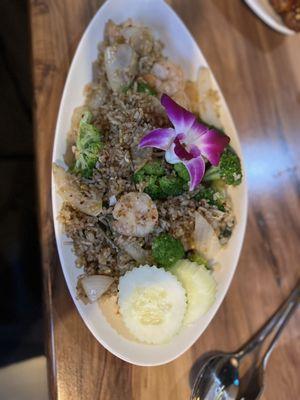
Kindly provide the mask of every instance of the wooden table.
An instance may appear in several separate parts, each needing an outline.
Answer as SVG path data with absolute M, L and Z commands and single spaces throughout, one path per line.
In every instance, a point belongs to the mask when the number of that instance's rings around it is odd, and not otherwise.
M 71 60 L 79 40 L 88 23 L 103 1 L 97 0 L 30 0 L 35 104 L 35 143 L 39 201 L 40 231 L 43 259 L 45 303 L 48 323 L 47 340 L 51 399 L 69 400 L 128 399 L 139 400 L 187 399 L 189 395 L 189 372 L 198 356 L 212 349 L 234 350 L 251 335 L 279 305 L 299 277 L 300 239 L 299 186 L 300 132 L 300 36 L 286 37 L 269 29 L 239 0 L 175 0 L 169 2 L 182 18 L 200 45 L 219 82 L 230 107 L 239 132 L 246 161 L 250 198 L 248 223 L 244 246 L 237 271 L 225 300 L 211 324 L 194 346 L 177 360 L 165 366 L 150 368 L 135 367 L 119 360 L 108 352 L 95 340 L 82 321 L 67 290 L 58 259 L 54 237 L 51 209 L 50 182 L 50 161 L 56 118 L 64 83 Z M 295 400 L 299 398 L 300 388 L 299 372 L 300 366 L 300 348 L 299 344 L 300 312 L 289 325 L 271 359 L 267 374 L 267 386 L 263 399 L 268 400 Z

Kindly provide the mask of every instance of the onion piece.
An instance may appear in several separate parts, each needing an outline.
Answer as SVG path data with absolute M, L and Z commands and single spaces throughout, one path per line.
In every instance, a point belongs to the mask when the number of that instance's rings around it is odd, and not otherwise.
M 217 236 L 211 225 L 208 222 L 199 212 L 195 212 L 195 220 L 194 241 L 194 245 L 195 249 L 204 255 L 208 260 L 212 260 L 220 250 L 221 246 Z
M 124 242 L 120 245 L 126 253 L 136 261 L 141 264 L 143 264 L 147 262 L 149 262 L 150 256 L 150 252 L 144 249 L 139 245 L 136 243 Z
M 88 298 L 91 302 L 94 302 L 101 297 L 101 296 L 109 287 L 112 283 L 114 279 L 112 277 L 101 275 L 89 275 L 91 276 L 86 276 L 81 279 L 80 282 Z
M 133 80 L 136 74 L 137 70 L 137 54 L 130 45 L 122 43 L 124 44 L 115 44 L 115 45 L 106 47 L 104 51 L 104 61 L 105 69 L 108 81 L 113 91 L 116 92 L 121 91 L 129 86 Z
M 80 181 L 77 177 L 64 170 L 62 167 L 54 163 L 53 164 L 53 173 L 57 192 L 65 202 L 69 203 L 72 207 L 82 212 L 91 216 L 96 216 L 100 214 L 102 210 L 102 198 L 101 194 L 90 185 L 86 187 L 88 187 L 89 192 L 88 194 L 82 189 Z
M 199 68 L 198 83 L 199 109 L 200 116 L 202 120 L 206 123 L 215 127 L 219 129 L 223 129 L 221 114 L 221 98 L 210 69 L 206 67 Z
M 117 202 L 116 196 L 114 195 L 113 195 L 109 197 L 109 206 L 114 206 Z

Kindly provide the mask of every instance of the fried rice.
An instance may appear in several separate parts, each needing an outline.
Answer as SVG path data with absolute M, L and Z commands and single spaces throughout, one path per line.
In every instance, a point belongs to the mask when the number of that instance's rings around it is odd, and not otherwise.
M 94 81 L 85 89 L 86 99 L 85 104 L 75 110 L 68 138 L 68 149 L 65 160 L 70 167 L 74 161 L 74 148 L 78 134 L 79 121 L 86 109 L 93 113 L 93 123 L 102 135 L 104 146 L 90 178 L 79 177 L 87 192 L 97 190 L 102 199 L 102 211 L 98 216 L 89 215 L 75 208 L 69 202 L 64 202 L 60 211 L 59 220 L 71 241 L 76 257 L 76 266 L 83 267 L 86 275 L 102 274 L 117 277 L 137 266 L 137 262 L 125 249 L 124 243 L 139 247 L 151 258 L 150 252 L 152 239 L 162 232 L 167 232 L 181 241 L 188 250 L 191 233 L 195 227 L 194 212 L 199 211 L 213 227 L 222 245 L 227 243 L 235 224 L 235 220 L 229 196 L 226 201 L 222 211 L 205 200 L 195 200 L 193 192 L 187 192 L 175 197 L 155 201 L 158 213 L 158 222 L 151 233 L 144 237 L 125 236 L 112 229 L 114 219 L 112 214 L 115 204 L 123 193 L 142 191 L 143 187 L 132 180 L 133 173 L 138 170 L 150 160 L 157 159 L 163 163 L 166 169 L 170 168 L 159 151 L 150 149 L 139 149 L 137 145 L 142 137 L 148 132 L 154 129 L 171 126 L 166 114 L 159 100 L 161 91 L 169 92 L 180 103 L 193 110 L 193 101 L 183 89 L 191 86 L 191 82 L 184 81 L 181 69 L 177 66 L 173 70 L 178 72 L 178 79 L 172 80 L 175 85 L 168 85 L 167 79 L 162 81 L 163 90 L 159 86 L 158 78 L 152 75 L 155 66 L 170 63 L 163 53 L 163 44 L 155 38 L 147 28 L 138 26 L 130 20 L 117 26 L 110 20 L 106 27 L 104 40 L 99 47 L 99 55 L 94 67 Z M 131 85 L 120 91 L 113 91 L 109 85 L 103 51 L 109 46 L 126 42 L 126 33 L 135 29 L 140 29 L 139 34 L 130 36 L 129 43 L 134 48 L 137 59 L 136 64 L 135 77 Z M 150 82 L 156 85 L 157 95 L 152 95 L 139 91 L 139 84 Z

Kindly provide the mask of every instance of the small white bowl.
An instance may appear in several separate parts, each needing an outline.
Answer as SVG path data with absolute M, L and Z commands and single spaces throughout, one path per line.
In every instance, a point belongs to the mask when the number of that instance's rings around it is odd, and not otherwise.
M 130 17 L 149 26 L 153 31 L 166 45 L 166 52 L 172 59 L 183 67 L 186 77 L 196 79 L 198 68 L 207 64 L 195 41 L 183 23 L 171 8 L 162 0 L 109 0 L 101 7 L 88 26 L 80 42 L 74 57 L 66 82 L 60 106 L 56 129 L 53 153 L 53 162 L 62 162 L 66 147 L 66 138 L 74 108 L 82 104 L 84 100 L 83 92 L 84 86 L 92 80 L 92 63 L 97 57 L 97 45 L 102 40 L 104 26 L 109 18 L 119 23 Z M 218 286 L 216 301 L 209 311 L 192 326 L 185 329 L 169 343 L 164 345 L 147 345 L 130 341 L 120 336 L 107 322 L 102 314 L 98 304 L 85 305 L 76 298 L 76 288 L 77 278 L 83 271 L 75 267 L 75 259 L 71 245 L 65 244 L 67 240 L 57 219 L 61 204 L 61 200 L 56 191 L 52 180 L 52 193 L 54 224 L 58 251 L 65 278 L 73 300 L 83 320 L 98 341 L 107 349 L 120 358 L 133 364 L 145 366 L 153 366 L 167 363 L 181 355 L 199 338 L 217 311 L 227 291 L 236 268 L 243 241 L 247 215 L 247 191 L 245 177 L 243 183 L 232 191 L 232 195 L 234 210 L 237 220 L 237 224 L 229 244 L 220 254 L 219 258 L 222 268 L 214 273 Z M 222 96 L 222 112 L 226 120 L 226 133 L 231 137 L 233 146 L 241 156 L 240 143 L 230 113 Z
M 270 4 L 269 0 L 244 0 L 246 3 L 258 17 L 262 19 L 268 26 L 277 31 L 283 34 L 288 35 L 292 35 L 296 32 L 292 30 L 285 25 L 281 17 L 274 9 Z

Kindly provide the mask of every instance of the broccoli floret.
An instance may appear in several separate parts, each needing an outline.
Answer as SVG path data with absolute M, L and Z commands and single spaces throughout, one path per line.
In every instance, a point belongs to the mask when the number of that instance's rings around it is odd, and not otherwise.
M 177 196 L 183 193 L 183 191 L 187 189 L 187 185 L 185 181 L 178 176 L 168 175 L 165 169 L 158 161 L 148 163 L 138 171 L 134 174 L 133 179 L 135 183 L 139 183 L 144 182 L 145 184 L 144 192 L 146 193 L 154 200 Z
M 136 172 L 135 172 L 133 176 L 133 180 L 135 183 L 139 183 L 144 181 L 145 179 L 145 174 L 143 170 L 144 169 L 141 169 Z
M 153 95 L 157 95 L 157 92 L 151 87 L 147 84 L 143 82 L 138 82 L 137 88 L 137 92 L 148 93 L 146 94 Z
M 179 177 L 183 179 L 185 182 L 189 182 L 190 181 L 190 177 L 189 173 L 187 169 L 183 163 L 178 163 L 173 165 L 174 169 Z
M 147 181 L 147 176 L 153 176 L 157 177 L 159 176 L 163 176 L 166 172 L 164 168 L 158 161 L 153 161 L 155 162 L 149 162 L 136 172 L 133 177 L 135 183 L 139 183 L 145 181 Z
M 236 186 L 240 184 L 242 180 L 242 174 L 241 163 L 238 155 L 234 152 L 232 148 L 227 147 L 223 153 L 221 157 L 220 162 L 218 166 L 213 166 L 208 169 L 204 177 L 204 181 L 213 181 L 221 179 L 228 185 L 232 185 Z
M 91 112 L 86 111 L 83 115 L 80 121 L 79 126 L 79 133 L 76 141 L 76 145 L 75 156 L 76 160 L 74 165 L 71 169 L 71 172 L 78 174 L 86 178 L 90 178 L 92 176 L 93 170 L 98 159 L 100 150 L 102 149 L 103 145 L 101 141 L 101 136 L 100 132 L 91 122 L 93 117 Z
M 204 199 L 208 202 L 208 204 L 215 206 L 221 211 L 225 211 L 224 202 L 225 204 L 225 198 L 223 194 L 211 187 L 202 187 L 200 190 L 194 197 L 197 201 Z
M 158 183 L 158 181 L 157 177 L 153 176 L 147 176 L 145 182 L 147 182 L 147 186 L 145 187 L 144 192 L 148 194 L 152 199 L 153 200 L 164 199 L 165 197 Z
M 181 178 L 173 176 L 164 176 L 160 178 L 159 179 L 159 188 L 160 186 L 162 192 L 165 196 L 166 197 L 173 197 L 181 195 L 184 192 L 185 188 L 185 183 Z
M 187 255 L 188 259 L 193 262 L 196 262 L 197 264 L 205 266 L 205 268 L 210 269 L 208 261 L 203 255 L 196 251 L 189 251 Z
M 158 236 L 153 240 L 152 247 L 152 254 L 153 258 L 158 265 L 167 268 L 171 268 L 176 262 L 184 257 L 185 253 L 184 248 L 180 240 L 176 239 L 169 234 L 163 233 Z
M 143 181 L 147 183 L 144 192 L 148 194 L 153 200 L 163 199 L 167 199 L 169 197 L 174 197 L 179 195 L 183 193 L 185 182 L 180 178 L 172 176 L 168 176 L 158 177 L 152 176 L 150 177 L 144 177 L 147 178 Z
M 147 175 L 162 176 L 166 173 L 165 169 L 158 161 L 154 161 L 146 164 L 142 169 L 143 169 L 145 174 Z

